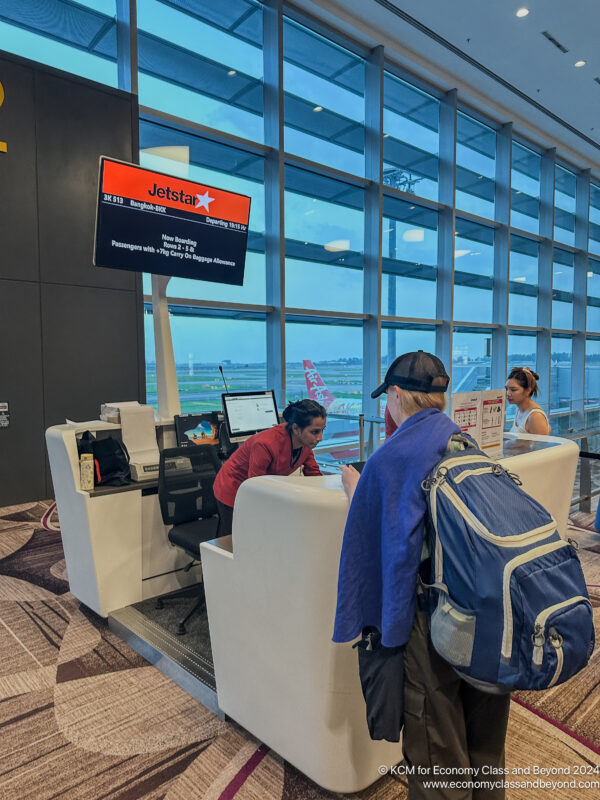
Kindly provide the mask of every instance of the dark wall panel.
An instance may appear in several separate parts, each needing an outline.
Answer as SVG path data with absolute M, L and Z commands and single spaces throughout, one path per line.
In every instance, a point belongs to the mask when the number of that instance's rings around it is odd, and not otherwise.
M 0 278 L 13 278 L 25 280 L 39 280 L 37 232 L 36 163 L 34 100 L 33 94 L 34 74 L 32 69 L 0 58 L 0 80 L 4 89 L 4 101 L 0 107 L 0 140 L 7 145 L 6 152 L 0 152 L 0 241 L 1 245 Z
M 116 290 L 49 284 L 42 284 L 42 327 L 44 362 L 45 427 L 65 422 L 65 417 L 78 421 L 98 418 L 102 401 L 139 400 L 137 362 L 131 355 L 138 352 L 136 293 Z
M 46 462 L 43 444 L 44 438 L 40 309 L 40 291 L 38 283 L 0 279 L 0 401 L 9 403 L 10 427 L 0 429 L 0 506 L 10 505 L 35 499 L 43 499 L 46 495 Z
M 137 275 L 125 271 L 96 268 L 92 264 L 99 155 L 107 155 L 128 161 L 132 161 L 131 99 L 127 96 L 85 83 L 77 82 L 39 71 L 36 75 L 36 107 L 40 257 L 40 278 L 44 281 L 134 290 Z

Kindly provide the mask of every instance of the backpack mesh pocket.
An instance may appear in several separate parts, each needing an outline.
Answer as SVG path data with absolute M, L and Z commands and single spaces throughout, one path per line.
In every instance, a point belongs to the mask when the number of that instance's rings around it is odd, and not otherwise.
M 452 665 L 462 667 L 470 667 L 475 635 L 476 616 L 454 604 L 445 592 L 440 591 L 437 605 L 431 617 L 431 637 L 434 647 L 440 656 Z

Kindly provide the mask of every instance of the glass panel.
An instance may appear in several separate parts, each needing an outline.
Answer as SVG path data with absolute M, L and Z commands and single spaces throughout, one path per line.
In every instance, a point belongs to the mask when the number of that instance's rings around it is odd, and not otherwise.
M 511 196 L 511 225 L 533 233 L 539 233 L 540 182 L 540 173 L 541 157 L 537 154 L 513 141 L 512 148 Z
M 355 174 L 364 174 L 364 81 L 365 69 L 363 60 L 349 51 L 296 23 L 285 18 L 284 23 L 284 87 L 285 151 Z
M 455 328 L 453 338 L 452 369 L 452 393 L 491 389 L 491 369 L 492 331 L 467 331 Z
M 457 117 L 456 180 L 456 207 L 483 217 L 493 219 L 494 211 L 495 167 L 496 135 L 494 130 L 459 112 Z
M 590 209 L 589 220 L 590 224 L 589 235 L 589 248 L 590 252 L 600 255 L 600 187 L 591 184 L 590 189 Z
M 465 220 L 456 219 L 455 252 L 454 319 L 471 322 L 492 322 L 492 299 L 494 260 L 494 230 Z
M 518 368 L 529 367 L 532 371 L 536 371 L 537 349 L 537 338 L 535 334 L 524 334 L 513 332 L 507 336 L 507 378 L 513 368 Z M 507 421 L 511 426 L 515 413 L 515 406 L 507 404 Z M 536 397 L 536 401 L 547 411 L 547 399 L 545 405 L 541 393 Z
M 600 339 L 596 339 L 586 338 L 585 389 L 585 406 L 600 406 Z
M 593 259 L 589 259 L 587 277 L 587 316 L 586 329 L 589 331 L 600 331 L 600 262 Z
M 390 364 L 400 355 L 407 352 L 411 352 L 421 349 L 426 352 L 435 353 L 436 341 L 436 332 L 434 327 L 420 327 L 415 325 L 404 327 L 383 327 L 381 333 L 381 350 L 380 379 L 383 380 Z M 380 416 L 384 415 L 387 397 L 386 392 L 380 396 Z M 385 433 L 382 428 L 381 435 Z
M 538 268 L 539 247 L 538 243 L 512 234 L 510 241 L 509 313 L 509 324 L 533 326 L 537 324 Z
M 384 136 L 383 146 L 384 150 L 383 183 L 387 185 L 434 200 L 438 200 L 439 109 L 439 101 L 386 72 L 384 78 L 384 112 L 383 116 Z
M 67 0 L 54 0 L 51 4 L 37 0 L 20 0 L 16 2 L 0 4 L 0 49 L 96 81 L 115 87 L 118 83 L 116 30 L 116 0 L 81 0 L 76 4 Z
M 554 201 L 555 205 L 554 238 L 558 241 L 574 246 L 576 178 L 574 174 L 557 165 L 555 169 L 555 190 Z
M 339 325 L 297 322 L 286 322 L 286 401 L 293 401 L 315 394 L 309 390 L 307 377 L 302 362 L 310 359 L 316 371 L 334 399 L 323 402 L 329 414 L 352 415 L 356 417 L 362 412 L 362 326 Z M 349 448 L 353 451 L 347 457 L 358 457 L 357 443 L 358 437 L 358 420 L 329 417 L 324 434 L 323 446 L 338 444 Z
M 574 254 L 554 248 L 552 307 L 552 328 L 557 329 L 571 329 L 573 325 L 573 298 L 574 276 Z
M 285 303 L 289 307 L 354 312 L 363 312 L 363 287 L 364 191 L 356 187 L 289 166 L 285 171 L 286 188 L 285 195 L 286 269 Z
M 201 0 L 172 0 L 168 3 L 157 0 L 146 0 L 138 5 L 139 96 L 141 104 L 255 141 L 263 141 L 263 104 L 262 8 L 256 0 L 232 0 L 226 3 L 208 3 Z
M 228 302 L 264 304 L 266 300 L 264 242 L 264 163 L 261 157 L 164 126 L 142 121 L 140 125 L 140 164 L 145 167 L 206 183 L 211 186 L 251 196 L 248 245 L 243 286 L 233 286 L 211 282 L 174 278 L 169 282 L 167 291 L 169 296 Z M 146 275 L 144 289 L 146 294 L 150 293 L 150 278 Z
M 437 231 L 438 219 L 437 212 L 407 203 L 394 198 L 384 197 L 383 205 L 382 256 L 383 271 L 382 284 L 382 314 L 392 316 L 435 318 L 436 314 Z
M 221 396 L 223 385 L 218 367 L 222 364 L 229 391 L 261 390 L 272 387 L 266 387 L 266 323 L 262 320 L 253 320 L 199 316 L 193 313 L 185 314 L 169 313 L 182 413 L 186 413 L 221 409 Z M 147 403 L 157 408 L 156 370 L 153 322 L 152 312 L 146 310 L 144 317 L 146 363 L 146 381 Z
M 572 401 L 571 396 L 572 341 L 570 337 L 552 337 L 551 344 L 551 386 L 550 390 L 551 400 L 551 411 L 559 411 L 570 410 Z

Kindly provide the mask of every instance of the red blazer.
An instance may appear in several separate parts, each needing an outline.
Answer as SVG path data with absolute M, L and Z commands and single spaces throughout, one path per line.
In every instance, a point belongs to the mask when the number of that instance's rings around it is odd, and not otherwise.
M 321 475 L 311 448 L 303 447 L 299 457 L 292 467 L 290 464 L 292 452 L 291 438 L 286 424 L 282 423 L 270 429 L 258 433 L 250 437 L 231 455 L 218 472 L 214 484 L 214 495 L 222 504 L 233 507 L 236 494 L 241 483 L 252 477 L 270 474 L 286 476 L 297 470 L 299 466 L 304 465 L 304 474 L 312 476 Z

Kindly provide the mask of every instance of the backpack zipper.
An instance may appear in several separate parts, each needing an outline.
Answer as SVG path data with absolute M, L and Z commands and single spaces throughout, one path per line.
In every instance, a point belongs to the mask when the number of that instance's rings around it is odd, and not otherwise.
M 522 547 L 546 538 L 556 531 L 556 524 L 553 519 L 547 524 L 523 533 L 503 537 L 491 533 L 460 498 L 457 494 L 448 484 L 444 483 L 438 486 L 433 486 L 431 492 L 433 496 L 437 488 L 444 493 L 463 517 L 479 536 L 500 547 Z
M 510 660 L 512 653 L 513 625 L 513 619 L 512 606 L 510 598 L 510 582 L 513 571 L 518 567 L 537 558 L 561 548 L 569 545 L 570 543 L 560 540 L 536 548 L 512 559 L 505 565 L 503 579 L 503 595 L 504 617 L 504 625 L 501 654 L 503 659 Z
M 543 645 L 544 641 L 543 632 L 545 628 L 548 617 L 557 610 L 587 599 L 584 596 L 578 595 L 546 608 L 540 612 L 536 618 L 532 640 L 534 644 L 532 660 L 535 666 L 541 666 L 543 659 Z M 537 644 L 533 638 L 541 633 L 541 643 Z
M 564 661 L 564 656 L 562 647 L 563 639 L 552 627 L 550 630 L 550 644 L 556 649 L 557 661 L 556 669 L 552 678 L 547 687 L 550 688 L 555 685 L 562 672 Z

